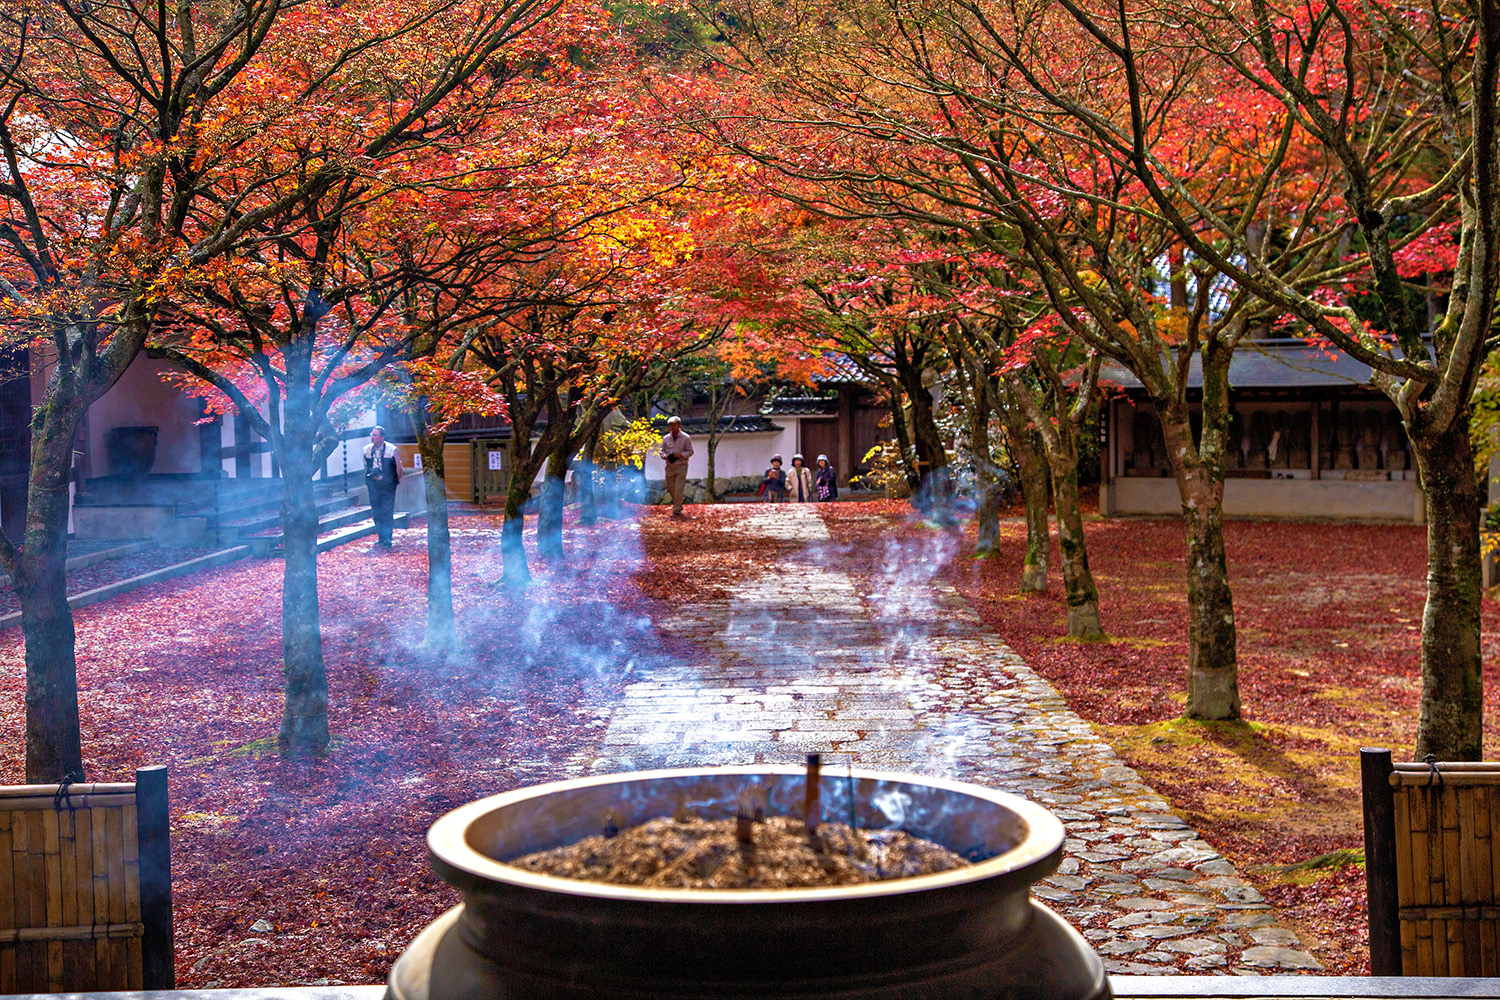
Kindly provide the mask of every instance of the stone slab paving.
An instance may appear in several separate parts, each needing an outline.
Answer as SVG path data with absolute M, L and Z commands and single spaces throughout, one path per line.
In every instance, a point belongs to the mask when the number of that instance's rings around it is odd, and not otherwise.
M 805 553 L 786 560 L 775 573 L 727 587 L 729 599 L 684 602 L 678 614 L 656 626 L 703 651 L 696 661 L 637 666 L 610 718 L 595 773 L 639 768 L 800 761 L 806 752 L 847 753 L 860 765 L 949 776 L 1024 795 L 1051 808 L 1066 826 L 1065 857 L 1058 872 L 1033 890 L 1091 940 L 1113 973 L 1143 974 L 1188 971 L 1247 974 L 1321 969 L 1260 895 L 1065 703 L 1052 686 L 1029 669 L 950 586 L 933 576 L 952 540 L 940 532 L 903 550 L 876 553 L 881 569 L 866 577 L 849 573 L 816 508 L 782 505 L 754 513 L 730 528 L 750 547 L 758 537 L 807 542 Z

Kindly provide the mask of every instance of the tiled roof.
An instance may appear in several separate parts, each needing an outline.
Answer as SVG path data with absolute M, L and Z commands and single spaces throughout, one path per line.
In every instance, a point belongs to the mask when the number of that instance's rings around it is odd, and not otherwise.
M 1230 366 L 1230 387 L 1237 390 L 1274 388 L 1367 387 L 1371 371 L 1368 366 L 1335 349 L 1313 348 L 1303 340 L 1259 341 L 1236 350 Z M 1115 384 L 1128 391 L 1142 388 L 1141 382 L 1114 361 L 1106 361 L 1101 369 L 1100 382 Z M 1201 354 L 1192 358 L 1189 376 L 1189 387 L 1202 388 Z
M 818 396 L 782 396 L 770 400 L 762 406 L 762 413 L 769 415 L 832 415 L 838 413 L 838 402 L 837 398 Z
M 847 382 L 866 383 L 870 381 L 869 377 L 847 354 L 840 352 L 829 352 L 823 359 L 828 368 L 826 373 L 816 377 L 814 381 L 821 384 Z
M 718 422 L 718 434 L 724 434 L 777 432 L 784 429 L 773 423 L 765 414 L 721 416 Z M 690 435 L 706 435 L 709 430 L 709 420 L 705 417 L 694 418 L 690 417 L 683 420 L 683 430 Z

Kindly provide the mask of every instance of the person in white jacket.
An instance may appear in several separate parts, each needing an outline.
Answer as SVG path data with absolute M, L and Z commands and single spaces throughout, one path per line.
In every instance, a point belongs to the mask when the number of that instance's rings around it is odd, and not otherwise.
M 813 502 L 817 499 L 812 471 L 806 467 L 805 460 L 801 454 L 795 454 L 792 459 L 792 468 L 787 472 L 786 493 L 786 501 L 796 503 Z

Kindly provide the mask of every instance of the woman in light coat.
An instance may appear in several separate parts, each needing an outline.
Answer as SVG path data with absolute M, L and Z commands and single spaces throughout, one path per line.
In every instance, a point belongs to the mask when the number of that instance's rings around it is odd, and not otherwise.
M 786 490 L 786 498 L 788 502 L 801 503 L 815 502 L 817 498 L 812 471 L 806 465 L 803 457 L 800 453 L 793 456 L 791 469 L 787 471 Z

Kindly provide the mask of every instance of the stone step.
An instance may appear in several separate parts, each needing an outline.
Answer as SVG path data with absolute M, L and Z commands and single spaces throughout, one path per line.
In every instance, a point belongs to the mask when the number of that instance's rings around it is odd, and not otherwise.
M 267 512 L 256 512 L 243 516 L 220 519 L 219 528 L 221 539 L 236 540 L 278 527 L 281 523 L 280 500 L 278 495 L 273 509 Z M 319 513 L 320 517 L 330 512 L 343 509 L 346 505 L 346 498 L 341 495 L 333 495 L 315 500 L 315 506 Z
M 376 534 L 377 530 L 372 519 L 340 530 L 319 540 L 317 551 L 321 553 L 361 538 Z M 408 511 L 393 515 L 393 529 L 408 528 L 411 516 Z
M 210 496 L 176 505 L 174 513 L 180 517 L 203 517 L 216 513 L 221 522 L 263 512 L 278 510 L 283 496 L 283 484 L 281 478 L 258 480 L 221 480 L 217 491 Z M 314 495 L 321 498 L 344 494 L 342 477 L 335 479 L 314 481 Z
M 320 518 L 317 549 L 320 553 L 354 540 L 376 532 L 370 506 L 343 509 L 334 515 Z M 246 539 L 254 554 L 261 557 L 271 556 L 282 548 L 283 534 L 278 530 Z M 399 528 L 407 527 L 410 519 L 409 511 L 394 515 L 393 526 Z

